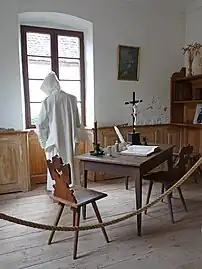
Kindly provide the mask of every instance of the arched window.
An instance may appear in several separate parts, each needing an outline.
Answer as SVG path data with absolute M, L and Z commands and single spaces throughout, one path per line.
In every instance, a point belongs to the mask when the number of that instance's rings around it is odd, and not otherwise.
M 46 97 L 40 89 L 43 80 L 49 71 L 53 70 L 57 75 L 60 81 L 63 90 L 76 96 L 82 123 L 85 125 L 85 82 L 84 59 L 84 37 L 83 32 L 71 31 L 48 28 L 34 27 L 21 25 L 21 32 L 22 61 L 25 104 L 26 128 L 34 128 L 40 110 L 41 102 Z

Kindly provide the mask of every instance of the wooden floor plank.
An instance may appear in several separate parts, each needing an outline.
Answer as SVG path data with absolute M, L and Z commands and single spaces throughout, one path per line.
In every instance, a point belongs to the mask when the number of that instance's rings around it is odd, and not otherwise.
M 72 261 L 73 235 L 71 232 L 57 232 L 54 240 L 55 242 L 50 247 L 47 243 L 49 232 L 19 226 L 2 221 L 0 221 L 0 269 L 65 269 L 78 268 L 82 269 L 86 268 L 90 269 L 103 268 L 115 269 L 124 268 L 136 268 L 143 269 L 151 268 L 151 264 L 156 265 L 152 268 L 165 269 L 183 269 L 186 264 L 197 261 L 201 251 L 201 242 L 200 233 L 202 214 L 200 207 L 202 200 L 201 192 L 202 186 L 201 181 L 200 184 L 189 184 L 183 188 L 189 210 L 188 214 L 184 212 L 178 198 L 174 200 L 175 217 L 179 222 L 171 224 L 166 203 L 161 203 L 148 211 L 148 216 L 143 216 L 143 237 L 137 237 L 136 232 L 136 218 L 132 219 L 107 228 L 108 235 L 112 241 L 110 244 L 106 244 L 100 230 L 81 232 L 79 239 L 79 252 L 80 258 L 76 261 Z M 56 213 L 57 204 L 51 203 L 45 191 L 41 191 L 41 195 L 36 195 L 36 189 L 31 196 L 26 196 L 18 194 L 15 200 L 15 195 L 0 197 L 0 212 L 12 214 L 31 220 L 43 223 L 52 224 Z M 128 191 L 124 190 L 123 181 L 119 180 L 115 185 L 115 181 L 108 181 L 106 185 L 102 183 L 94 184 L 93 187 L 98 190 L 104 190 L 110 195 L 98 203 L 103 217 L 106 221 L 125 212 L 130 212 L 135 209 L 134 200 L 134 188 Z M 70 211 L 68 209 L 61 221 L 61 225 L 71 225 Z M 88 206 L 88 213 L 89 219 L 82 224 L 96 222 L 92 209 Z M 153 200 L 159 193 L 159 186 L 156 186 L 152 198 Z M 147 184 L 144 184 L 144 196 L 147 191 Z

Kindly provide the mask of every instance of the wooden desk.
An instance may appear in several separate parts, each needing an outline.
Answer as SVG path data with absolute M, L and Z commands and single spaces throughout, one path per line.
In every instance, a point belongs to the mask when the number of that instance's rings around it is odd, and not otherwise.
M 136 204 L 136 209 L 142 208 L 142 181 L 143 175 L 147 173 L 161 164 L 167 160 L 168 165 L 168 169 L 171 169 L 172 165 L 173 149 L 175 145 L 159 145 L 160 151 L 151 155 L 147 157 L 125 156 L 118 154 L 112 157 L 106 155 L 97 157 L 95 156 L 91 156 L 89 153 L 82 155 L 76 157 L 80 160 L 81 167 L 83 174 L 84 178 L 83 187 L 87 188 L 87 173 L 88 171 L 108 173 L 117 174 L 125 177 L 129 176 L 133 178 L 135 182 Z M 137 217 L 137 225 L 138 235 L 141 236 L 141 229 L 142 217 L 140 213 Z M 83 207 L 83 217 L 86 218 L 86 207 Z

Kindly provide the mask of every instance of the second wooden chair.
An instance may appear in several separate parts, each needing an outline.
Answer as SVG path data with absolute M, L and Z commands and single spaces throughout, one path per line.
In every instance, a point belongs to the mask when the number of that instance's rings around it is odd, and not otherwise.
M 177 158 L 175 160 L 173 167 L 170 171 L 159 171 L 151 173 L 149 173 L 143 177 L 145 180 L 149 180 L 149 187 L 146 202 L 148 205 L 150 198 L 154 181 L 162 184 L 162 194 L 164 191 L 164 189 L 167 190 L 173 185 L 185 174 L 186 170 L 186 166 L 190 155 L 193 151 L 193 147 L 189 145 L 184 147 L 180 150 L 180 151 Z M 174 218 L 173 214 L 171 198 L 172 198 L 172 194 L 171 194 L 167 196 L 168 201 L 168 205 L 171 217 L 171 220 L 174 224 Z M 186 203 L 184 198 L 180 187 L 177 188 L 177 189 L 185 211 L 187 211 Z M 147 211 L 145 211 L 146 215 Z

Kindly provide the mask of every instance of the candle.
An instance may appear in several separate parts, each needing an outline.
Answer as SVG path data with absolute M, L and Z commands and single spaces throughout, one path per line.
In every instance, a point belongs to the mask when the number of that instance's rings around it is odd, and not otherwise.
M 97 122 L 98 121 L 94 122 L 94 144 L 97 145 L 98 144 L 97 135 Z

